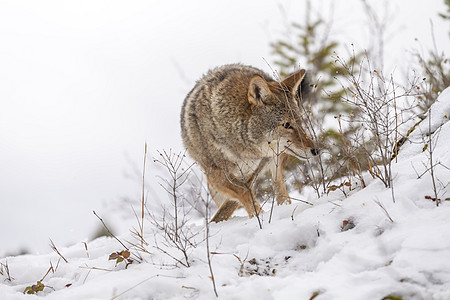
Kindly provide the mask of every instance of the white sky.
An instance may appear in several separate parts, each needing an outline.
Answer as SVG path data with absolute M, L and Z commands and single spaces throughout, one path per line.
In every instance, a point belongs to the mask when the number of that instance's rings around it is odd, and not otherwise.
M 23 247 L 35 251 L 48 251 L 48 237 L 60 243 L 78 242 L 91 236 L 93 227 L 99 224 L 91 210 L 102 211 L 104 204 L 125 197 L 137 197 L 140 192 L 138 174 L 140 170 L 145 140 L 149 143 L 150 156 L 156 156 L 156 150 L 173 148 L 176 152 L 182 149 L 179 125 L 179 111 L 185 95 L 193 87 L 195 80 L 210 68 L 224 63 L 243 62 L 271 72 L 265 61 L 272 62 L 269 45 L 284 29 L 284 25 L 290 20 L 302 21 L 304 1 L 63 1 L 0 1 L 0 255 Z M 392 7 L 393 21 L 385 55 L 387 64 L 401 70 L 407 67 L 407 51 L 416 45 L 415 38 L 419 39 L 424 49 L 431 48 L 430 18 L 434 23 L 439 50 L 450 49 L 448 23 L 442 23 L 437 16 L 437 11 L 443 11 L 443 0 L 421 1 L 371 1 L 382 12 L 388 3 Z M 364 23 L 366 19 L 359 1 L 338 0 L 334 2 L 334 26 L 330 36 L 348 45 L 353 42 L 359 48 L 370 47 L 371 37 Z M 330 15 L 330 1 L 314 1 L 316 9 Z M 158 189 L 151 164 L 147 173 L 153 186 Z M 279 5 L 284 7 L 288 21 L 280 11 Z

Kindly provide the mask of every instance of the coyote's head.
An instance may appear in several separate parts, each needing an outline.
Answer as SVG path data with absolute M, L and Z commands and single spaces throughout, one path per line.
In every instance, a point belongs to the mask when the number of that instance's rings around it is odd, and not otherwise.
M 254 75 L 249 83 L 248 96 L 254 118 L 256 124 L 252 124 L 254 136 L 259 136 L 261 142 L 267 145 L 261 145 L 265 151 L 267 156 L 272 156 L 273 153 L 280 153 L 284 152 L 301 159 L 305 159 L 319 153 L 319 150 L 309 135 L 307 134 L 302 126 L 302 110 L 301 106 L 302 94 L 302 82 L 306 74 L 305 70 L 300 70 L 286 78 L 282 82 L 268 81 L 259 75 Z

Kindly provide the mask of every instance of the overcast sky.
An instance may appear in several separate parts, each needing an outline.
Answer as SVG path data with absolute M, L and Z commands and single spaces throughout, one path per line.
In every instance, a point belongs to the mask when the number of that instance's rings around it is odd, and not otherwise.
M 300 23 L 304 16 L 304 1 L 46 1 L 0 1 L 0 255 L 23 248 L 46 253 L 49 237 L 63 244 L 77 242 L 90 237 L 98 222 L 91 210 L 102 211 L 109 202 L 116 202 L 122 197 L 138 198 L 140 192 L 139 177 L 145 140 L 149 144 L 150 157 L 156 155 L 156 150 L 171 149 L 182 151 L 179 124 L 179 113 L 183 99 L 198 78 L 210 68 L 227 63 L 239 62 L 253 65 L 270 72 L 267 62 L 272 62 L 269 44 L 285 31 L 285 25 L 294 20 Z M 431 47 L 429 20 L 433 20 L 439 50 L 450 49 L 448 23 L 441 23 L 436 13 L 443 10 L 443 0 L 421 1 L 397 1 L 370 1 L 382 15 L 387 5 L 391 8 L 389 36 L 386 46 L 386 64 L 401 71 L 408 65 L 408 50 Z M 362 49 L 370 47 L 372 42 L 360 1 L 314 1 L 314 10 L 334 20 L 331 37 L 347 45 L 351 43 Z M 149 183 L 159 195 L 153 167 L 150 163 L 148 170 Z

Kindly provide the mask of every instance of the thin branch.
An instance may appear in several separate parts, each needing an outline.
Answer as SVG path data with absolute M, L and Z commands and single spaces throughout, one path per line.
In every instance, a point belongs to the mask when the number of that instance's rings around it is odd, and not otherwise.
M 129 248 L 118 239 L 109 229 L 106 225 L 102 218 L 101 218 L 97 215 L 95 211 L 93 211 L 94 215 L 101 221 L 104 227 L 111 236 L 115 239 L 127 250 L 129 250 Z
M 215 279 L 212 267 L 211 257 L 209 241 L 210 228 L 209 217 L 209 202 L 210 204 L 209 196 L 207 196 L 207 198 L 205 202 L 205 217 L 206 237 L 206 241 L 207 259 L 213 287 L 214 292 L 216 297 L 218 297 L 218 294 L 216 286 Z
M 50 245 L 51 249 L 57 253 L 66 263 L 68 263 L 67 259 L 62 255 L 56 247 L 52 240 L 50 239 L 49 238 L 50 242 Z

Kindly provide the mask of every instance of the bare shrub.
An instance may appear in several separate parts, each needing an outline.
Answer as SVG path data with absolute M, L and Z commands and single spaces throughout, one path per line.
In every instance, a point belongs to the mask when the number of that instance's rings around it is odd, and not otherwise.
M 186 267 L 190 267 L 191 263 L 190 253 L 199 244 L 206 241 L 207 262 L 214 293 L 217 298 L 218 296 L 212 265 L 212 261 L 209 238 L 210 238 L 210 222 L 209 224 L 211 199 L 208 191 L 203 184 L 203 176 L 196 173 L 192 168 L 196 163 L 187 163 L 185 153 L 172 153 L 172 151 L 162 151 L 159 158 L 153 161 L 163 166 L 168 173 L 170 179 L 163 179 L 161 185 L 171 198 L 171 209 L 162 206 L 162 214 L 159 216 L 153 213 L 148 212 L 151 218 L 151 222 L 156 229 L 155 242 L 156 249 L 173 259 L 176 263 Z M 190 216 L 193 211 L 199 212 L 202 214 L 205 224 L 203 230 L 189 224 Z M 161 237 L 163 242 L 158 242 L 158 236 Z M 183 187 L 189 182 L 189 188 Z M 174 250 L 179 254 L 173 253 Z M 201 236 L 203 232 L 204 237 Z
M 196 248 L 198 243 L 197 238 L 203 232 L 187 223 L 190 219 L 189 214 L 194 208 L 186 200 L 185 195 L 181 192 L 181 188 L 187 181 L 193 164 L 186 165 L 185 160 L 185 154 L 180 152 L 176 154 L 171 151 L 163 151 L 159 153 L 159 159 L 154 159 L 155 162 L 161 165 L 167 170 L 169 179 L 161 178 L 162 182 L 160 184 L 170 197 L 171 201 L 169 208 L 164 205 L 161 207 L 162 211 L 160 215 L 154 213 L 149 211 L 151 222 L 156 229 L 155 240 L 155 248 L 173 259 L 176 263 L 189 268 L 191 261 L 189 256 L 193 249 Z M 162 237 L 162 242 L 158 242 L 158 237 Z
M 407 97 L 417 95 L 420 83 L 417 76 L 405 87 L 396 83 L 392 73 L 388 78 L 380 71 L 373 68 L 367 54 L 357 69 L 353 64 L 349 64 L 341 57 L 335 54 L 335 63 L 343 70 L 345 82 L 341 82 L 345 92 L 342 97 L 343 100 L 358 109 L 361 113 L 357 115 L 340 116 L 340 120 L 359 128 L 355 133 L 354 138 L 351 142 L 352 151 L 362 154 L 358 163 L 365 164 L 371 175 L 381 181 L 386 187 L 392 189 L 393 202 L 395 202 L 393 187 L 392 163 L 398 152 L 398 141 L 406 134 L 405 125 L 415 118 L 414 109 L 417 104 L 404 101 Z M 360 165 L 355 169 L 361 169 Z

